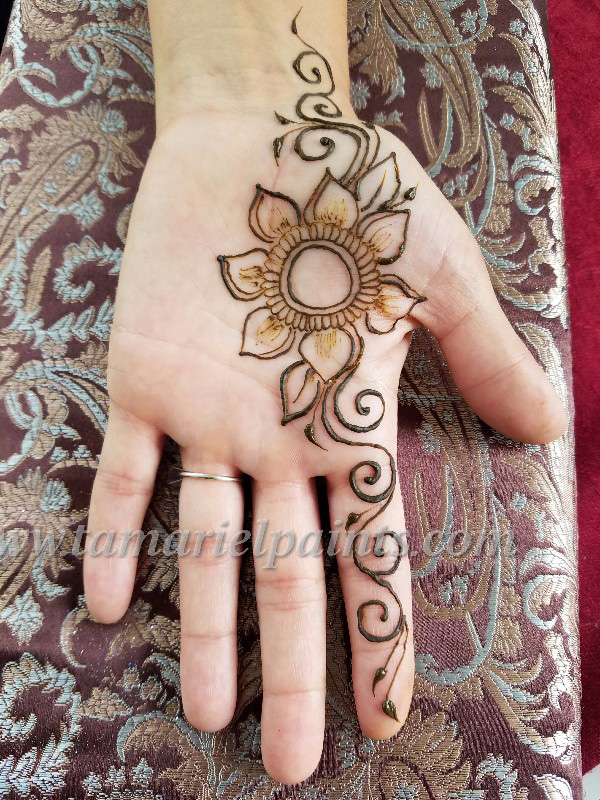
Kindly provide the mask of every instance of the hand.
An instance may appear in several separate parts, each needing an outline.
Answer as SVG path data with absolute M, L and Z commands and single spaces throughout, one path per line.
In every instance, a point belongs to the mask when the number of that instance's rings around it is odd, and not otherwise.
M 545 376 L 500 310 L 478 247 L 466 227 L 399 140 L 382 130 L 379 162 L 395 152 L 402 187 L 393 228 L 361 229 L 373 256 L 393 263 L 377 266 L 379 278 L 360 277 L 361 288 L 348 319 L 330 323 L 329 333 L 304 334 L 293 315 L 274 325 L 266 306 L 272 286 L 264 281 L 266 251 L 299 220 L 286 198 L 322 226 L 349 231 L 355 216 L 364 217 L 321 161 L 303 162 L 284 141 L 277 166 L 269 143 L 287 129 L 261 115 L 241 121 L 233 114 L 215 113 L 179 118 L 161 131 L 146 167 L 130 223 L 109 354 L 110 417 L 90 507 L 89 531 L 140 529 L 152 492 L 165 434 L 179 444 L 184 469 L 214 474 L 251 476 L 254 521 L 269 520 L 263 555 L 255 559 L 263 673 L 262 754 L 267 771 L 283 783 L 304 780 L 315 768 L 321 753 L 325 700 L 325 588 L 321 556 L 301 557 L 296 551 L 265 569 L 273 532 L 293 530 L 298 536 L 320 529 L 313 477 L 326 475 L 332 521 L 340 520 L 341 547 L 349 514 L 359 515 L 348 527 L 404 531 L 403 511 L 390 456 L 396 453 L 397 385 L 413 328 L 423 324 L 437 336 L 460 392 L 482 418 L 510 437 L 531 442 L 551 441 L 565 429 L 565 413 Z M 383 557 L 366 554 L 361 572 L 351 552 L 338 555 L 352 647 L 354 692 L 360 725 L 367 736 L 384 739 L 398 731 L 398 723 L 381 709 L 389 698 L 400 722 L 408 715 L 414 667 L 408 559 L 398 560 L 391 540 Z M 186 717 L 201 730 L 214 731 L 229 723 L 236 705 L 236 614 L 239 559 L 231 554 L 218 557 L 205 545 L 200 556 L 180 559 L 182 696 Z M 242 491 L 239 483 L 183 479 L 180 497 L 180 529 L 187 531 L 215 530 L 225 520 L 231 535 L 242 528 Z M 313 328 L 324 315 L 314 309 L 338 302 L 355 279 L 332 250 L 309 247 L 294 267 L 294 302 L 312 307 Z M 85 589 L 91 615 L 105 624 L 118 620 L 127 610 L 135 577 L 136 559 L 85 556 Z M 393 157 L 360 187 L 363 201 L 381 191 L 371 211 L 397 188 Z M 373 496 L 389 487 L 383 501 L 363 502 L 348 481 L 358 462 L 375 460 L 382 467 L 380 479 L 368 487 L 373 468 L 363 465 L 356 474 L 359 489 Z M 386 412 L 379 425 L 367 434 L 343 426 L 333 407 L 333 393 L 345 376 L 350 378 L 339 398 L 340 420 L 367 428 Z M 329 168 L 337 176 L 350 150 L 340 141 Z M 389 566 L 391 592 L 368 573 Z M 370 599 L 388 605 L 389 619 L 380 620 L 382 605 L 359 608 Z M 359 617 L 370 632 L 385 641 L 369 641 L 359 630 Z M 299 414 L 282 426 L 281 373 L 287 416 Z M 372 691 L 374 677 L 392 655 L 385 674 Z M 395 594 L 407 622 L 392 639 L 401 613 Z M 359 414 L 354 399 L 366 388 Z M 410 188 L 418 187 L 413 201 L 403 197 Z M 268 191 L 254 196 L 257 182 Z M 231 257 L 257 249 L 249 258 Z M 411 208 L 408 230 L 404 209 Z M 362 445 L 340 443 L 342 437 Z

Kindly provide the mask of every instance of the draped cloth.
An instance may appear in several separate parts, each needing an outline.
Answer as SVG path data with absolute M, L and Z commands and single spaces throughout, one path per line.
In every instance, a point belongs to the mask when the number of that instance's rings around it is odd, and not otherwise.
M 327 561 L 328 613 L 327 723 L 322 761 L 314 775 L 299 787 L 281 787 L 266 775 L 260 757 L 261 679 L 258 624 L 250 559 L 243 565 L 239 617 L 239 700 L 231 726 L 215 735 L 197 732 L 182 713 L 178 670 L 179 624 L 176 556 L 142 557 L 132 606 L 121 623 L 103 627 L 90 620 L 83 597 L 81 559 L 69 553 L 85 518 L 107 414 L 105 366 L 115 295 L 130 209 L 154 132 L 151 45 L 143 0 L 16 0 L 0 63 L 0 512 L 3 535 L 0 565 L 0 796 L 129 800 L 277 798 L 419 800 L 568 800 L 580 797 L 577 577 L 572 434 L 544 447 L 519 445 L 488 428 L 468 409 L 455 389 L 437 346 L 426 332 L 417 332 L 399 389 L 398 464 L 412 551 L 417 679 L 410 717 L 394 740 L 379 742 L 361 736 L 354 711 L 343 606 L 335 565 Z M 353 104 L 362 119 L 390 128 L 405 141 L 477 237 L 504 309 L 570 409 L 570 358 L 560 180 L 551 64 L 546 39 L 545 4 L 539 0 L 349 0 L 349 33 Z M 177 528 L 177 490 L 165 479 L 173 448 L 166 452 L 146 524 L 166 535 Z M 57 549 L 34 547 L 50 534 L 61 544 Z

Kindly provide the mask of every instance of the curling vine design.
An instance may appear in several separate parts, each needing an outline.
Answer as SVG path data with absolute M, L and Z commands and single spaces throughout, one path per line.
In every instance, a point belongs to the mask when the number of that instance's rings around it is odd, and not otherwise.
M 318 420 L 328 439 L 338 444 L 369 449 L 374 455 L 359 461 L 350 471 L 349 481 L 354 497 L 366 507 L 348 513 L 345 531 L 359 534 L 380 517 L 391 502 L 396 486 L 395 457 L 381 444 L 348 437 L 350 433 L 363 436 L 378 428 L 386 411 L 383 395 L 374 389 L 360 389 L 353 400 L 358 417 L 371 417 L 371 401 L 379 402 L 382 411 L 375 420 L 361 425 L 350 421 L 343 415 L 339 399 L 356 374 L 366 347 L 356 323 L 363 323 L 369 334 L 385 335 L 395 329 L 396 323 L 424 299 L 391 269 L 404 250 L 410 215 L 409 203 L 415 198 L 416 187 L 402 191 L 395 152 L 379 159 L 381 140 L 375 126 L 345 121 L 333 97 L 335 86 L 332 69 L 325 57 L 300 37 L 295 16 L 291 29 L 304 47 L 293 63 L 294 72 L 312 88 L 299 98 L 294 121 L 274 112 L 279 124 L 292 127 L 272 141 L 276 164 L 289 137 L 295 153 L 304 161 L 326 161 L 336 148 L 335 135 L 340 134 L 352 141 L 352 159 L 338 179 L 327 169 L 302 210 L 293 197 L 258 186 L 247 217 L 252 232 L 270 248 L 257 248 L 239 255 L 218 257 L 224 284 L 235 299 L 250 302 L 263 299 L 265 303 L 248 313 L 243 328 L 241 355 L 271 360 L 297 348 L 299 358 L 281 372 L 282 425 L 307 417 L 303 434 L 315 446 L 328 449 L 317 437 Z M 371 643 L 394 642 L 386 661 L 374 674 L 372 690 L 386 678 L 395 652 L 400 651 L 381 708 L 396 721 L 398 712 L 390 694 L 405 653 L 409 631 L 402 604 L 389 579 L 398 568 L 403 552 L 396 533 L 385 530 L 373 549 L 374 557 L 384 556 L 383 538 L 394 538 L 396 551 L 387 567 L 373 570 L 360 556 L 358 535 L 351 539 L 355 567 L 388 592 L 398 617 L 390 632 L 376 633 L 369 629 L 367 612 L 378 608 L 381 623 L 390 621 L 389 601 L 368 598 L 358 606 L 358 631 Z M 298 262 L 316 257 L 322 271 L 332 258 L 343 272 L 348 289 L 325 305 L 301 295 L 293 279 Z

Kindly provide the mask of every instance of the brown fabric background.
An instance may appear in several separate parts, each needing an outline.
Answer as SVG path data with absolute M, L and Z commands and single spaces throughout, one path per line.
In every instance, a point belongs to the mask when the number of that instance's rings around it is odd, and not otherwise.
M 219 735 L 198 734 L 181 714 L 177 665 L 179 633 L 176 560 L 168 557 L 143 560 L 132 608 L 120 625 L 102 627 L 90 622 L 82 597 L 81 562 L 67 554 L 34 556 L 33 531 L 66 533 L 63 545 L 69 547 L 86 511 L 106 416 L 105 361 L 116 283 L 131 203 L 153 135 L 151 52 L 144 5 L 138 0 L 17 0 L 0 64 L 0 282 L 1 300 L 0 509 L 3 531 L 19 552 L 4 551 L 0 566 L 0 796 L 75 798 L 355 798 L 471 800 L 580 797 L 576 539 L 573 522 L 573 465 L 571 435 L 547 447 L 518 446 L 485 427 L 463 404 L 430 337 L 418 334 L 400 388 L 399 472 L 412 539 L 418 679 L 410 719 L 394 741 L 380 743 L 361 737 L 354 715 L 341 596 L 334 566 L 328 563 L 329 623 L 328 722 L 322 763 L 307 784 L 292 788 L 273 785 L 260 764 L 260 664 L 251 565 L 246 563 L 241 588 L 239 705 L 233 724 Z M 350 0 L 349 29 L 355 106 L 363 118 L 393 128 L 406 142 L 468 221 L 485 252 L 492 280 L 512 320 L 568 404 L 570 365 L 559 175 L 553 94 L 543 3 L 520 0 Z M 515 546 L 431 558 L 422 549 L 431 530 L 468 531 L 473 540 L 491 531 Z M 176 496 L 161 474 L 148 522 L 166 532 L 176 528 Z

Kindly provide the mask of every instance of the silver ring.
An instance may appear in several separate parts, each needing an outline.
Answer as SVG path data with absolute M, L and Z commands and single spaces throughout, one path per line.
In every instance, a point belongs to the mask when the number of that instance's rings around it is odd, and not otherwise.
M 178 473 L 180 478 L 195 478 L 199 479 L 223 481 L 234 482 L 242 482 L 241 478 L 230 476 L 223 476 L 183 470 L 179 468 Z

